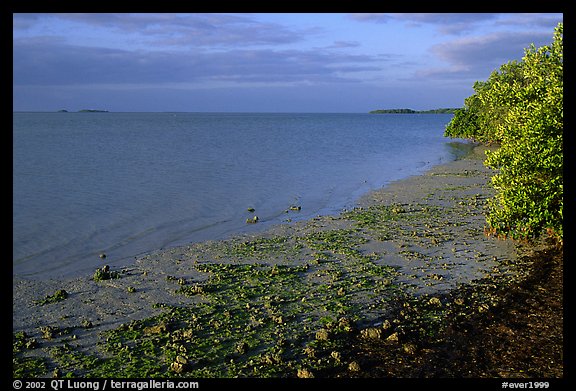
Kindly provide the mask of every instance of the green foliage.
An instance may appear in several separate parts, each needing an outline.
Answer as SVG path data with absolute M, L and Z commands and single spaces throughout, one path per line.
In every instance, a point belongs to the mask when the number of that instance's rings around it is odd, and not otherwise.
M 501 66 L 499 71 L 494 71 L 486 82 L 476 81 L 473 88 L 476 93 L 465 99 L 465 103 L 464 107 L 456 112 L 454 117 L 446 127 L 444 135 L 447 137 L 465 138 L 488 144 L 497 143 L 501 142 L 501 136 L 497 131 L 498 127 L 502 122 L 509 106 L 516 103 L 512 100 L 506 100 L 512 98 L 503 96 L 501 101 L 495 101 L 493 98 L 493 89 L 500 85 L 508 85 L 523 79 L 521 72 L 523 63 L 515 61 L 511 61 Z
M 478 115 L 474 111 L 467 107 L 458 110 L 454 114 L 454 116 L 447 126 L 444 134 L 446 137 L 471 139 L 480 141 L 483 139 L 481 129 L 479 125 Z
M 490 201 L 487 219 L 490 233 L 501 236 L 525 239 L 540 236 L 544 230 L 561 241 L 563 236 L 563 24 L 559 23 L 555 30 L 553 44 L 537 48 L 533 45 L 527 49 L 521 62 L 510 62 L 501 66 L 499 71 L 493 72 L 487 82 L 477 82 L 474 86 L 475 94 L 465 100 L 465 107 L 457 112 L 445 130 L 445 136 L 468 138 L 487 143 L 498 143 L 501 147 L 488 154 L 485 165 L 500 171 L 492 178 L 492 184 L 497 191 L 496 197 Z

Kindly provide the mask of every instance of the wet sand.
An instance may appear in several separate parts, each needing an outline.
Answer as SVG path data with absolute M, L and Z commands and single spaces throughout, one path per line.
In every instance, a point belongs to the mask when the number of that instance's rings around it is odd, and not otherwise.
M 140 257 L 124 267 L 114 267 L 120 278 L 95 282 L 92 275 L 70 279 L 28 280 L 13 276 L 13 332 L 25 332 L 27 340 L 34 339 L 36 347 L 19 351 L 18 358 L 39 357 L 46 361 L 45 373 L 35 375 L 50 376 L 56 367 L 75 376 L 91 375 L 90 369 L 67 367 L 56 359 L 53 348 L 65 344 L 74 346 L 75 351 L 105 359 L 115 353 L 103 352 L 100 346 L 106 339 L 104 332 L 162 315 L 167 307 L 192 308 L 219 299 L 217 312 L 238 311 L 236 296 L 226 296 L 221 281 L 227 274 L 207 268 L 203 265 L 232 265 L 238 270 L 269 270 L 275 277 L 274 270 L 286 270 L 293 280 L 287 285 L 270 286 L 270 294 L 279 299 L 274 314 L 263 315 L 263 322 L 274 320 L 283 327 L 283 339 L 293 341 L 291 347 L 304 346 L 318 339 L 317 331 L 330 320 L 348 319 L 356 330 L 379 326 L 385 321 L 395 297 L 405 295 L 417 297 L 433 297 L 489 276 L 516 278 L 519 272 L 514 265 L 520 250 L 517 244 L 484 236 L 484 212 L 487 199 L 493 195 L 488 181 L 494 172 L 483 165 L 484 147 L 477 147 L 471 154 L 459 160 L 435 167 L 426 173 L 395 182 L 360 199 L 356 208 L 334 216 L 319 216 L 307 221 L 281 224 L 261 233 L 238 236 L 228 240 L 206 242 L 154 252 Z M 206 359 L 197 359 L 189 374 L 196 376 L 277 376 L 278 372 L 258 372 L 248 359 L 237 357 L 244 367 L 236 372 L 222 372 L 223 363 L 216 372 L 197 372 L 208 366 Z M 218 284 L 219 293 L 187 294 L 183 287 L 206 287 Z M 63 301 L 41 305 L 37 302 L 63 289 L 69 294 Z M 267 351 L 269 342 L 254 337 L 249 344 L 259 353 Z M 291 358 L 294 363 L 276 364 L 295 377 L 298 354 L 294 353 Z M 268 298 L 264 293 L 238 298 L 238 302 L 259 303 Z M 41 330 L 47 326 L 66 331 L 48 338 Z M 170 367 L 169 359 L 165 365 L 167 374 L 183 374 Z M 229 290 L 236 295 L 240 288 L 231 282 Z M 351 364 L 353 358 L 349 357 L 335 362 Z M 338 302 L 339 308 L 326 305 L 328 301 Z M 191 363 L 193 358 L 191 353 L 182 360 Z M 221 336 L 210 334 L 217 342 L 222 340 Z

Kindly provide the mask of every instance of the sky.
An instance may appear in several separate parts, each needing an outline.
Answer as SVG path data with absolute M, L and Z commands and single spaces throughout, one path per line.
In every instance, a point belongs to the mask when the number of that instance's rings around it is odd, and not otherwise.
M 492 72 L 508 61 L 522 59 L 525 49 L 534 43 L 537 47 L 551 43 L 555 26 L 564 19 L 562 13 L 395 13 L 269 13 L 169 14 L 165 13 L 121 14 L 88 13 L 42 14 L 13 14 L 13 111 L 45 111 L 93 109 L 125 112 L 273 112 L 364 113 L 374 109 L 407 108 L 418 110 L 462 106 L 465 98 L 472 94 L 474 81 L 486 80 Z

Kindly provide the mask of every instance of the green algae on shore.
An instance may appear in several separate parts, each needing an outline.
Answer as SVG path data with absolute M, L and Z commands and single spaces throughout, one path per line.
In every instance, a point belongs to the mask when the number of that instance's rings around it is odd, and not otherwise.
M 75 339 L 67 335 L 54 335 L 52 340 L 40 343 L 40 349 L 22 349 L 22 338 L 15 339 L 14 358 L 23 365 L 13 371 L 15 376 L 39 375 L 40 368 L 46 368 L 45 374 L 57 368 L 64 376 L 131 377 L 308 377 L 337 372 L 358 374 L 360 367 L 349 346 L 359 340 L 376 340 L 412 355 L 420 348 L 412 336 L 435 338 L 442 332 L 446 319 L 459 306 L 441 296 L 474 280 L 485 281 L 491 275 L 514 275 L 513 248 L 483 236 L 482 216 L 486 189 L 486 171 L 474 160 L 437 169 L 426 175 L 409 179 L 373 195 L 372 202 L 336 216 L 326 216 L 277 228 L 261 234 L 205 243 L 145 256 L 137 262 L 134 273 L 123 273 L 120 281 L 98 281 L 105 302 L 98 304 L 103 316 L 114 311 L 119 303 L 149 298 L 148 304 L 155 313 L 106 328 L 97 323 Z M 25 362 L 41 357 L 44 365 L 28 372 Z M 82 345 L 87 332 L 97 334 L 97 343 L 90 346 Z M 58 326 L 59 320 L 42 313 L 44 326 Z M 491 306 L 479 297 L 475 308 Z M 125 295 L 130 286 L 135 291 Z
M 64 300 L 68 297 L 68 293 L 64 290 L 63 289 L 59 289 L 52 295 L 47 295 L 44 299 L 34 302 L 38 305 L 42 306 L 47 304 L 56 303 L 60 301 Z

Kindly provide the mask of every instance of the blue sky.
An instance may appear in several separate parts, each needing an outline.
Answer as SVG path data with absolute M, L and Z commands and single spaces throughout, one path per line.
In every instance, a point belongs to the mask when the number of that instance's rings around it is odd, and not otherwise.
M 134 14 L 71 13 L 61 14 L 13 14 L 13 111 L 54 111 L 62 109 L 73 111 L 87 108 L 117 111 L 257 112 L 365 112 L 381 108 L 410 108 L 419 110 L 443 107 L 460 107 L 467 96 L 472 95 L 474 81 L 487 79 L 491 72 L 507 61 L 521 59 L 525 49 L 532 43 L 539 46 L 551 43 L 554 27 L 564 19 L 562 14 L 525 13 L 483 14 L 466 13 L 350 14 L 338 13 L 174 14 L 156 13 Z

